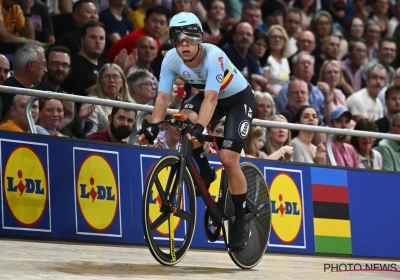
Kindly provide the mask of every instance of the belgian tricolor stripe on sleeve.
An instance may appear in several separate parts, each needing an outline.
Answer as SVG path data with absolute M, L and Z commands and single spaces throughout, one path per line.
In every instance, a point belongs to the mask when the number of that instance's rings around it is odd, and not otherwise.
M 312 168 L 312 192 L 314 220 L 314 225 L 315 245 L 317 253 L 327 253 L 348 254 L 352 254 L 351 235 L 351 230 L 349 210 L 349 200 L 347 182 L 347 171 L 343 170 L 320 168 Z

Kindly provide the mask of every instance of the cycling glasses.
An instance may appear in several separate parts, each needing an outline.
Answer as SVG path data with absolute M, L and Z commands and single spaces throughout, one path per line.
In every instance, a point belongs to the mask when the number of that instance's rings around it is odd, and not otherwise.
M 198 44 L 202 42 L 202 33 L 203 33 L 200 27 L 196 24 L 192 24 L 192 25 L 183 26 L 179 27 L 171 27 L 169 33 L 171 42 L 175 47 L 182 43 L 183 40 L 185 40 L 190 44 Z

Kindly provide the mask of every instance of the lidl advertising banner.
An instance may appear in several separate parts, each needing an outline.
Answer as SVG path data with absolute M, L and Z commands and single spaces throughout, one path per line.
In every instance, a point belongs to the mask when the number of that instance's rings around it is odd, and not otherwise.
M 153 166 L 161 156 L 174 153 L 165 150 L 135 147 L 47 137 L 37 135 L 5 133 L 0 132 L 1 182 L 0 235 L 43 237 L 65 240 L 79 240 L 136 244 L 145 244 L 142 226 L 142 201 L 146 180 Z M 400 193 L 398 183 L 400 174 L 361 170 L 321 167 L 282 162 L 250 159 L 242 160 L 254 163 L 264 175 L 270 191 L 272 216 L 271 233 L 267 251 L 309 254 L 321 253 L 328 254 L 344 254 L 367 257 L 400 257 L 400 245 L 397 234 L 400 230 L 400 221 L 398 208 Z M 197 198 L 197 219 L 192 246 L 202 248 L 224 248 L 223 236 L 217 242 L 210 242 L 206 239 L 203 228 L 205 206 L 201 198 Z M 210 164 L 216 169 L 217 180 L 212 183 L 209 190 L 213 200 L 217 202 L 222 171 L 222 167 L 217 156 L 209 156 Z M 154 181 L 148 198 L 150 205 L 150 217 L 153 222 L 159 216 L 160 196 Z M 188 225 L 177 217 L 173 225 L 176 240 L 183 239 Z M 160 227 L 154 236 L 160 240 L 168 240 L 168 223 Z M 168 171 L 167 166 L 158 175 L 157 184 L 165 190 Z M 183 208 L 190 207 L 185 193 L 180 204 Z

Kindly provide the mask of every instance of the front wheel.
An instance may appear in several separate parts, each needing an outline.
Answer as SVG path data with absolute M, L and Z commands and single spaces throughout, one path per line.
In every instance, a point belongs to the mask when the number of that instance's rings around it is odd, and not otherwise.
M 262 173 L 254 164 L 246 162 L 241 164 L 241 169 L 245 176 L 247 184 L 247 203 L 248 211 L 255 214 L 255 218 L 250 221 L 250 236 L 246 245 L 242 251 L 236 251 L 228 250 L 229 255 L 234 263 L 239 267 L 245 269 L 250 269 L 256 266 L 262 259 L 266 251 L 270 234 L 271 226 L 271 204 L 268 186 Z M 235 208 L 228 190 L 225 200 L 225 217 L 231 217 L 235 216 Z
M 161 158 L 154 164 L 146 180 L 143 192 L 142 211 L 142 221 L 145 238 L 149 249 L 154 258 L 161 264 L 170 266 L 178 263 L 183 259 L 190 247 L 194 235 L 196 220 L 196 199 L 194 185 L 188 169 L 179 170 L 181 162 L 178 157 L 169 155 Z M 178 204 L 179 196 L 178 180 L 180 172 L 184 172 L 184 181 L 181 185 L 181 192 L 180 201 Z

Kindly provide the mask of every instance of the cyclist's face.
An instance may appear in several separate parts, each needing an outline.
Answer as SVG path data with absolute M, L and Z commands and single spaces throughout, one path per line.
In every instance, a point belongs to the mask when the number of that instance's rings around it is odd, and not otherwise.
M 196 54 L 198 50 L 198 45 L 196 44 L 189 44 L 187 40 L 182 40 L 176 47 L 176 49 L 180 57 L 184 60 L 189 60 L 193 58 Z

